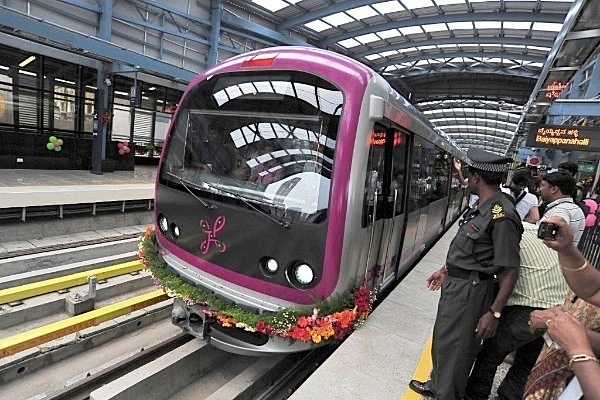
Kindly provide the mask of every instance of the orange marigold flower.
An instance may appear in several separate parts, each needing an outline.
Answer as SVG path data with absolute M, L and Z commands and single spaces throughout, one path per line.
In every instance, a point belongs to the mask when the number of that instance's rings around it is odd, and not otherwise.
M 308 326 L 309 322 L 307 317 L 306 316 L 302 316 L 297 319 L 297 325 L 303 328 Z
M 301 328 L 297 326 L 293 326 L 289 332 L 289 336 L 293 338 L 293 339 L 300 340 L 304 342 L 307 342 L 311 340 L 311 336 L 307 328 Z

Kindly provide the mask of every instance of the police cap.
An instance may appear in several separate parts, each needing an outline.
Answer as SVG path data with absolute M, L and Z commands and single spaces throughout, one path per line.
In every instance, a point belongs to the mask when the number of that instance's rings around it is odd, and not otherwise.
M 507 172 L 509 165 L 507 165 L 513 161 L 509 156 L 503 156 L 489 152 L 479 148 L 472 147 L 468 150 L 467 155 L 469 160 L 468 165 L 479 170 L 492 172 L 503 173 Z

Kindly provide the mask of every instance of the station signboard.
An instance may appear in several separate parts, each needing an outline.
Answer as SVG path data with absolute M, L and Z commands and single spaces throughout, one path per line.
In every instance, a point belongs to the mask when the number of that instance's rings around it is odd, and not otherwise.
M 541 124 L 531 126 L 527 136 L 526 146 L 538 148 L 548 148 L 564 150 L 572 150 L 594 152 L 600 151 L 600 127 L 573 126 L 561 125 L 547 125 Z

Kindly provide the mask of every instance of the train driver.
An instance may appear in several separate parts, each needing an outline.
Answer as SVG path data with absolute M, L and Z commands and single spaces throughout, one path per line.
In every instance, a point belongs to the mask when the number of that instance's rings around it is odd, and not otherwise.
M 211 123 L 205 131 L 199 133 L 201 140 L 194 142 L 195 146 L 192 150 L 193 157 L 191 166 L 219 175 L 226 175 L 232 170 L 231 160 L 229 152 L 223 145 L 223 129 L 219 124 Z

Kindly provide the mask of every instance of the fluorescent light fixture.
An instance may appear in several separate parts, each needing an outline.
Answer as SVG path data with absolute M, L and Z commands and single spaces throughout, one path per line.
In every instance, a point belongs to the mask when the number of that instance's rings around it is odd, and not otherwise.
M 32 56 L 34 55 L 30 56 L 24 60 L 19 64 L 19 67 L 23 68 L 24 67 L 32 62 L 36 59 L 36 56 Z
M 156 87 L 154 86 L 152 86 L 147 90 L 152 91 L 156 90 Z
M 57 82 L 73 85 L 75 85 L 75 82 L 61 79 L 62 78 L 55 78 L 56 83 Z

